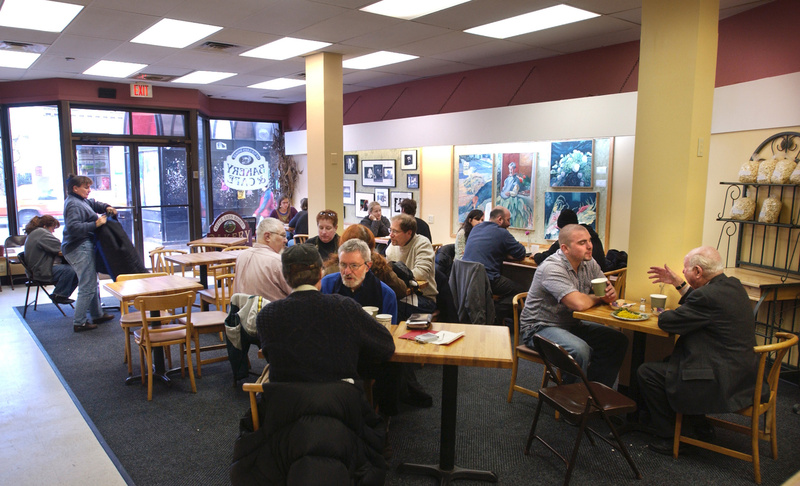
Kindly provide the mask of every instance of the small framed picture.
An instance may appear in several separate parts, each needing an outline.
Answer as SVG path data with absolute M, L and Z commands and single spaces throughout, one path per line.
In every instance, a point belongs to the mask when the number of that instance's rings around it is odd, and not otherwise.
M 407 151 L 401 151 L 402 170 L 417 170 L 417 150 L 409 150 Z
M 383 207 L 389 207 L 389 198 L 388 189 L 375 189 L 375 201 L 379 203 Z
M 349 155 L 344 155 L 344 174 L 358 174 L 358 155 L 353 154 Z
M 369 203 L 373 201 L 373 194 L 367 193 L 363 193 L 357 192 L 355 196 L 356 200 L 356 216 L 360 218 L 368 216 L 368 209 Z
M 419 174 L 415 173 L 413 174 L 407 174 L 407 185 L 408 189 L 419 189 Z
M 383 160 L 362 160 L 362 185 L 365 187 L 390 187 L 394 188 L 396 186 L 395 179 L 395 159 L 385 159 Z
M 355 204 L 355 180 L 343 180 L 343 204 Z
M 391 215 L 395 216 L 402 213 L 402 209 L 400 206 L 401 201 L 404 199 L 412 199 L 412 192 L 391 192 Z

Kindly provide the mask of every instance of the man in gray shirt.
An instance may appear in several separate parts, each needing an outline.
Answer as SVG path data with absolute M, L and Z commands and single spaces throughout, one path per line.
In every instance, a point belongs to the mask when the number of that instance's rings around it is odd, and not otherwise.
M 520 317 L 520 333 L 522 341 L 533 349 L 533 336 L 537 334 L 564 347 L 576 360 L 591 381 L 598 381 L 612 388 L 627 348 L 627 337 L 620 332 L 604 325 L 577 320 L 572 315 L 573 311 L 584 311 L 602 302 L 611 303 L 618 298 L 612 284 L 607 283 L 605 295 L 601 298 L 592 294 L 591 280 L 603 276 L 603 272 L 592 257 L 591 238 L 587 230 L 579 225 L 568 225 L 560 230 L 559 239 L 560 249 L 537 268 Z

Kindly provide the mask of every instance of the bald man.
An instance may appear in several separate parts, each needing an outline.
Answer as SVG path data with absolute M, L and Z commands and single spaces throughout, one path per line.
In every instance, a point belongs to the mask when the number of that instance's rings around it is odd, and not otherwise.
M 683 278 L 667 266 L 650 268 L 648 272 L 654 283 L 672 284 L 682 295 L 677 309 L 666 311 L 659 315 L 659 328 L 679 336 L 668 362 L 645 363 L 638 369 L 638 377 L 643 398 L 650 412 L 651 424 L 657 439 L 648 445 L 655 452 L 671 455 L 675 413 L 679 412 L 687 415 L 687 421 L 694 429 L 693 433 L 702 440 L 714 440 L 714 431 L 704 419 L 704 414 L 737 411 L 751 404 L 757 372 L 757 357 L 753 349 L 755 345 L 755 326 L 752 305 L 740 281 L 723 273 L 724 265 L 720 254 L 712 247 L 704 246 L 692 250 L 684 257 Z

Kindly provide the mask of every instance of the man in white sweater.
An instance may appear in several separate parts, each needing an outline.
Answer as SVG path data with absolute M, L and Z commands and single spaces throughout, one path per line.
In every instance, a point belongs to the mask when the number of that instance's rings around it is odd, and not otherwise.
M 416 280 L 424 280 L 427 284 L 420 294 L 412 293 L 405 298 L 398 302 L 398 317 L 401 321 L 414 312 L 431 313 L 436 310 L 436 298 L 438 292 L 436 287 L 434 253 L 431 243 L 428 239 L 416 233 L 417 226 L 415 218 L 406 214 L 400 214 L 391 219 L 390 237 L 391 243 L 386 251 L 387 260 L 401 262 L 405 264 L 413 273 Z

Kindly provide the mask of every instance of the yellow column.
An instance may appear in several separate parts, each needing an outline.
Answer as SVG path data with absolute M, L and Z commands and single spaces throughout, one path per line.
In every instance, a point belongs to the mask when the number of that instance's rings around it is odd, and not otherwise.
M 702 243 L 703 220 L 709 144 L 717 52 L 719 0 L 643 0 L 642 24 L 630 231 L 628 279 L 626 294 L 629 298 L 645 297 L 659 289 L 647 279 L 646 271 L 649 266 L 667 264 L 680 274 L 683 257 L 688 251 Z M 677 291 L 666 289 L 669 307 L 676 307 L 678 298 Z
M 339 234 L 342 229 L 343 209 L 343 100 L 342 55 L 330 53 L 320 53 L 306 57 L 307 141 L 308 200 L 309 206 L 309 235 L 316 235 L 316 216 L 322 209 L 334 209 L 339 215 Z

